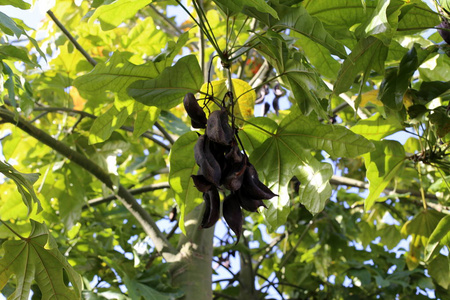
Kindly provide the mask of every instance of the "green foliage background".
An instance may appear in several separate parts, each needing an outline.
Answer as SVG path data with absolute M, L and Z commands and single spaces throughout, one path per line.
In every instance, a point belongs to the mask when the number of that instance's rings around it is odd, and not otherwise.
M 450 298 L 450 221 L 450 105 L 450 48 L 434 28 L 448 17 L 449 1 L 393 0 L 238 0 L 190 1 L 98 0 L 81 1 L 59 0 L 35 29 L 28 28 L 23 22 L 0 12 L 0 127 L 3 160 L 0 169 L 4 177 L 0 186 L 0 290 L 9 299 L 28 299 L 31 290 L 35 299 L 109 299 L 227 299 L 371 299 Z M 192 91 L 201 101 L 224 92 L 225 88 L 234 91 L 240 111 L 236 116 L 241 141 L 261 180 L 277 194 L 259 213 L 246 214 L 243 238 L 236 246 L 231 231 L 210 231 L 197 228 L 204 202 L 189 176 L 197 173 L 193 150 L 197 137 L 181 104 L 184 95 Z M 0 1 L 0 7 L 7 4 L 26 11 L 32 6 L 23 0 Z M 271 110 L 262 117 L 256 98 L 262 99 Z M 212 282 L 213 268 L 225 270 Z M 235 90 L 224 83 L 234 79 Z M 283 95 L 274 94 L 280 84 Z M 407 135 L 406 143 L 395 140 Z M 177 18 L 168 14 L 176 8 Z M 248 115 L 254 107 L 257 117 Z

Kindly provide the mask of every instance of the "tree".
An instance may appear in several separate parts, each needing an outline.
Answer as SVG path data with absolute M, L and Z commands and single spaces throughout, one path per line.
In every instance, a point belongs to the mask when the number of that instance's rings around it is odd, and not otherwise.
M 450 188 L 449 46 L 448 39 L 449 2 L 352 0 L 194 1 L 190 2 L 137 0 L 81 1 L 58 0 L 36 31 L 0 12 L 1 101 L 0 115 L 4 161 L 0 165 L 5 181 L 1 184 L 0 213 L 0 289 L 10 299 L 44 298 L 133 299 L 310 299 L 449 298 Z M 24 10 L 31 8 L 24 0 L 0 1 L 0 5 L 8 4 Z M 260 197 L 251 190 L 257 188 L 267 193 Z M 222 210 L 227 222 L 216 222 Z M 217 185 L 221 194 L 211 194 Z M 175 8 L 176 18 L 167 13 Z

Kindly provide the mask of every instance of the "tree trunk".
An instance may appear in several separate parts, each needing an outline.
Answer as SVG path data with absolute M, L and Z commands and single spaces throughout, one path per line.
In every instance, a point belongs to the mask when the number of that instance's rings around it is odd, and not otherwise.
M 203 211 L 203 205 L 198 207 L 186 216 L 186 231 L 188 236 L 181 236 L 179 244 L 179 261 L 174 264 L 171 271 L 173 285 L 182 289 L 184 293 L 184 300 L 212 300 L 212 263 L 213 245 L 214 227 L 207 229 L 201 229 L 199 221 Z

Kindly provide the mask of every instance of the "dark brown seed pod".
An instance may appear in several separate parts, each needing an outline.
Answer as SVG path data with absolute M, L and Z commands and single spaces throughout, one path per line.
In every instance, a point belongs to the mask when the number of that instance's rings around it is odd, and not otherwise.
M 450 45 L 450 21 L 448 20 L 443 20 L 437 27 L 439 33 L 445 42 L 449 45 Z
M 206 134 L 208 138 L 217 143 L 224 145 L 230 145 L 233 139 L 234 135 L 233 129 L 231 127 L 228 123 L 228 116 L 225 110 L 216 110 L 211 113 L 208 119 L 207 123 Z
M 250 199 L 261 200 L 266 199 L 270 199 L 276 195 L 266 186 L 259 180 L 257 172 L 253 165 L 249 162 L 247 165 L 242 186 L 246 188 L 242 190 L 243 195 L 244 195 Z
M 206 192 L 210 190 L 213 186 L 213 184 L 207 180 L 206 179 L 203 175 L 199 174 L 197 175 L 191 175 L 191 177 L 193 180 L 195 187 L 201 192 Z
M 238 193 L 238 198 L 240 206 L 244 209 L 250 212 L 257 212 L 257 209 L 262 206 L 263 207 L 267 208 L 267 207 L 262 200 L 257 200 L 248 198 L 247 196 L 243 194 L 241 190 Z
M 203 175 L 206 180 L 217 186 L 221 185 L 220 184 L 221 174 L 221 169 L 219 164 L 210 150 L 210 142 L 207 136 L 203 135 L 199 137 L 199 138 L 194 148 L 194 153 L 196 162 L 200 168 L 200 174 Z
M 206 128 L 207 120 L 206 115 L 202 108 L 199 105 L 197 100 L 194 95 L 195 94 L 189 93 L 187 93 L 184 98 L 183 103 L 186 111 L 191 119 L 191 123 L 192 127 L 197 128 Z
M 239 241 L 240 237 L 242 233 L 243 217 L 241 208 L 236 194 L 232 193 L 224 199 L 223 206 L 223 215 L 225 220 L 230 228 L 236 235 L 237 238 L 236 245 Z
M 231 191 L 236 191 L 240 189 L 242 185 L 245 172 L 247 165 L 247 157 L 241 153 L 239 148 L 234 140 L 233 144 L 234 144 L 230 151 L 225 155 L 225 166 L 222 173 L 222 183 L 225 187 L 227 189 Z
M 208 228 L 213 226 L 218 220 L 220 216 L 220 197 L 217 188 L 213 187 L 210 190 L 202 195 L 205 203 L 205 212 L 204 212 L 201 224 L 202 229 L 203 228 Z

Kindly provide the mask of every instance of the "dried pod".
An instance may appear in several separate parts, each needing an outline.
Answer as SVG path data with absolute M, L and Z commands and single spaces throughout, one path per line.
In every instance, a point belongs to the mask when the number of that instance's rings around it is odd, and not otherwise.
M 257 209 L 262 206 L 263 207 L 267 208 L 267 207 L 262 200 L 257 200 L 248 198 L 246 195 L 241 192 L 241 189 L 238 193 L 238 198 L 240 206 L 244 209 L 250 212 L 257 212 Z
M 276 195 L 266 186 L 259 180 L 257 172 L 253 165 L 248 162 L 244 177 L 243 186 L 246 188 L 242 190 L 243 195 L 244 195 L 250 199 L 261 200 L 266 199 L 270 199 Z
M 189 93 L 187 93 L 184 98 L 183 103 L 186 111 L 191 119 L 191 123 L 192 127 L 197 128 L 206 128 L 207 120 L 206 115 L 202 108 L 199 105 L 197 100 L 194 95 L 195 94 Z
M 439 33 L 445 42 L 449 45 L 450 45 L 450 21 L 445 19 L 437 26 L 438 30 Z
M 270 108 L 270 104 L 266 102 L 264 104 L 264 109 L 263 116 L 264 116 L 269 112 Z
M 203 135 L 199 137 L 199 138 L 194 148 L 194 153 L 196 162 L 200 168 L 200 174 L 203 175 L 206 180 L 217 186 L 221 185 L 220 184 L 221 174 L 221 169 L 219 164 L 214 156 L 211 152 L 210 147 L 210 142 L 207 136 Z
M 200 192 L 206 192 L 210 190 L 213 186 L 213 184 L 207 180 L 206 179 L 203 175 L 199 174 L 197 175 L 191 175 L 192 178 L 195 186 Z M 201 173 L 200 171 L 199 173 Z
M 277 97 L 279 96 L 275 97 L 272 103 L 272 106 L 277 116 L 279 115 L 279 97 Z
M 222 173 L 222 183 L 225 187 L 227 189 L 231 191 L 236 191 L 240 189 L 242 185 L 245 172 L 247 165 L 247 158 L 240 150 L 235 141 L 233 146 L 229 152 L 225 156 L 225 166 Z
M 230 228 L 236 235 L 237 239 L 236 244 L 238 243 L 242 232 L 243 218 L 242 211 L 236 194 L 232 193 L 224 199 L 223 206 L 223 215 L 225 220 Z
M 234 135 L 233 129 L 231 127 L 228 123 L 228 116 L 225 110 L 216 110 L 211 113 L 208 119 L 207 123 L 206 134 L 208 138 L 217 143 L 224 145 L 230 145 L 233 139 Z
M 205 203 L 205 212 L 204 212 L 201 224 L 202 229 L 203 228 L 208 228 L 212 226 L 216 223 L 220 216 L 220 197 L 217 188 L 213 187 L 211 189 L 203 194 L 203 198 Z
M 176 221 L 177 215 L 177 208 L 175 207 L 173 207 L 169 214 L 169 221 L 172 222 Z

